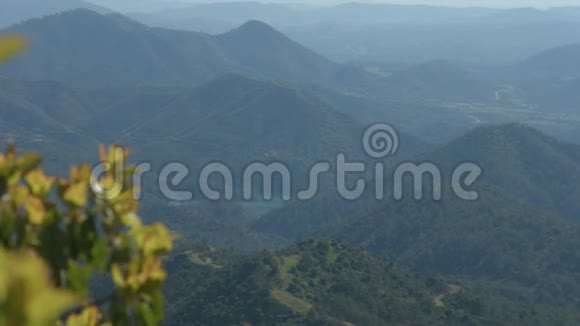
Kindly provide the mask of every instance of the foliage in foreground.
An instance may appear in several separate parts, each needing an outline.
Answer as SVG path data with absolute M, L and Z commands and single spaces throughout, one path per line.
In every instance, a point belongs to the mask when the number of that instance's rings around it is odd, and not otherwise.
M 4 62 L 13 56 L 24 50 L 27 46 L 27 41 L 23 38 L 17 35 L 6 35 L 4 36 L 0 35 L 0 63 Z
M 109 169 L 96 181 L 104 189 L 111 189 L 117 184 L 121 186 L 119 196 L 105 196 L 91 192 L 91 167 L 87 164 L 72 167 L 68 179 L 47 176 L 40 166 L 41 158 L 35 154 L 17 155 L 13 145 L 0 158 L 0 325 L 105 325 L 157 325 L 163 319 L 163 302 L 160 288 L 167 276 L 162 266 L 163 255 L 172 249 L 172 236 L 163 224 L 143 225 L 136 213 L 139 206 L 133 195 L 132 176 L 135 168 L 123 165 L 129 153 L 116 145 L 108 151 L 101 147 L 101 160 Z M 114 286 L 106 297 L 90 299 L 90 284 L 96 279 L 111 278 Z

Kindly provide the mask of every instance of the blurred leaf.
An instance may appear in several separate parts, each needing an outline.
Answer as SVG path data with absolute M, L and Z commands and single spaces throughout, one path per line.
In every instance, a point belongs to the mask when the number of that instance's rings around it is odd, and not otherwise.
M 53 325 L 59 314 L 79 303 L 78 299 L 72 292 L 55 288 L 48 277 L 50 274 L 46 265 L 40 258 L 31 252 L 21 252 L 7 253 L 0 248 L 0 324 L 5 325 L 34 326 Z
M 63 198 L 67 203 L 80 207 L 86 205 L 88 198 L 88 185 L 84 183 L 80 182 L 81 183 L 74 183 L 68 186 L 65 191 Z
M 78 314 L 74 314 L 68 317 L 63 326 L 95 326 L 100 325 L 99 322 L 101 318 L 101 313 L 97 307 L 92 306 L 85 309 Z
M 45 212 L 46 212 L 45 207 L 42 201 L 35 197 L 30 196 L 25 203 L 25 207 L 28 214 L 29 218 L 31 224 L 36 225 L 42 224 L 44 220 Z
M 0 36 L 0 63 L 4 62 L 12 57 L 17 54 L 24 51 L 28 46 L 28 42 L 23 37 L 16 35 L 6 35 L 4 36 Z
M 47 177 L 42 169 L 36 169 L 26 174 L 26 180 L 33 194 L 43 197 L 48 194 L 54 182 L 55 178 Z
M 132 168 L 124 165 L 128 151 L 114 145 L 107 156 L 111 158 L 112 169 L 102 180 L 108 185 L 115 185 L 115 175 L 120 177 L 119 184 L 124 190 L 117 196 L 104 199 L 95 196 L 89 189 L 91 167 L 88 163 L 71 167 L 70 179 L 47 176 L 41 166 L 41 156 L 34 154 L 19 155 L 14 145 L 10 145 L 5 153 L 0 155 L 0 189 L 4 195 L 0 199 L 0 326 L 34 326 L 55 325 L 57 317 L 71 306 L 91 302 L 95 298 L 89 298 L 90 283 L 100 274 L 112 280 L 115 285 L 114 293 L 102 307 L 80 307 L 73 316 L 65 316 L 60 325 L 157 325 L 161 323 L 163 314 L 163 301 L 160 295 L 161 287 L 166 278 L 162 256 L 173 248 L 172 238 L 167 228 L 161 224 L 145 226 L 137 214 L 138 202 L 133 198 L 131 174 Z M 3 246 L 18 251 L 5 253 Z M 56 183 L 56 191 L 51 191 Z M 21 249 L 29 250 L 22 254 Z

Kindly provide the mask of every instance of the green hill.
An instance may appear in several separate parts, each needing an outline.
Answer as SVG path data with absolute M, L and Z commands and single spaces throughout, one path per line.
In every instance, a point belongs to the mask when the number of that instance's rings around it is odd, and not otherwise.
M 528 322 L 541 320 L 542 316 L 528 314 L 525 309 L 488 295 L 475 293 L 460 286 L 447 283 L 435 277 L 427 277 L 408 272 L 363 251 L 349 248 L 333 241 L 327 242 L 308 241 L 276 254 L 267 252 L 244 258 L 226 260 L 214 249 L 202 246 L 174 257 L 167 262 L 171 276 L 165 292 L 170 305 L 166 321 L 168 325 L 351 325 L 497 325 L 504 323 L 523 325 Z
M 96 138 L 83 132 L 78 128 L 82 121 L 88 119 L 95 106 L 88 95 L 55 82 L 20 82 L 0 80 L 0 144 L 5 144 L 10 141 L 15 141 L 21 150 L 29 151 L 30 150 L 43 153 L 45 164 L 53 173 L 68 173 L 68 163 L 80 160 L 88 160 L 94 157 L 98 142 Z
M 416 157 L 411 161 L 418 163 L 426 161 L 436 163 L 442 172 L 444 184 L 450 185 L 451 173 L 462 162 L 474 162 L 484 170 L 479 182 L 493 186 L 493 191 L 510 200 L 536 207 L 573 220 L 577 219 L 578 203 L 580 169 L 579 165 L 580 149 L 577 145 L 562 143 L 534 129 L 516 124 L 498 126 L 481 127 L 427 154 Z M 350 215 L 363 208 L 370 210 L 377 209 L 377 203 L 373 195 L 374 183 L 369 183 L 366 194 L 356 202 L 343 201 L 333 193 L 321 194 L 320 198 L 311 202 L 296 203 L 273 213 L 259 224 L 259 229 L 271 231 L 282 230 L 282 235 L 292 238 L 304 236 L 310 232 L 322 229 L 322 225 L 331 224 L 342 219 L 348 219 Z M 392 179 L 385 182 L 388 191 L 392 191 Z
M 298 239 L 338 239 L 350 245 L 364 248 L 419 273 L 435 273 L 451 279 L 459 280 L 470 287 L 491 292 L 508 300 L 550 311 L 561 309 L 569 315 L 577 311 L 576 298 L 580 292 L 580 288 L 576 286 L 580 262 L 575 255 L 580 229 L 576 224 L 566 222 L 559 217 L 539 212 L 535 207 L 522 205 L 503 199 L 491 191 L 480 189 L 481 199 L 475 202 L 467 202 L 450 199 L 453 195 L 447 194 L 447 199 L 440 202 L 425 200 L 418 202 L 408 196 L 405 200 L 380 204 L 367 202 L 357 205 L 357 209 L 345 208 L 346 204 L 334 201 L 312 204 L 306 208 L 294 206 L 286 207 L 263 218 L 258 229 L 276 235 L 297 235 Z M 345 215 L 333 215 L 338 211 Z
M 555 212 L 560 215 L 572 219 L 578 219 L 577 213 L 580 209 L 580 204 L 577 199 L 580 195 L 580 146 L 561 142 L 532 128 L 516 124 L 509 124 L 501 126 L 482 127 L 473 131 L 428 155 L 423 158 L 439 163 L 446 171 L 450 171 L 456 166 L 465 161 L 476 162 L 484 171 L 483 179 L 495 186 L 500 193 L 509 198 Z
M 331 159 L 342 151 L 361 157 L 360 138 L 364 128 L 348 116 L 341 113 L 311 95 L 276 83 L 264 82 L 235 75 L 227 75 L 199 87 L 173 91 L 144 89 L 113 106 L 91 121 L 87 128 L 90 132 L 106 134 L 107 140 L 126 144 L 135 150 L 136 154 L 145 159 L 163 158 L 163 161 L 175 160 L 184 161 L 195 166 L 195 162 L 208 162 L 218 160 L 237 166 L 256 161 L 280 161 L 290 165 L 296 164 L 303 165 L 322 159 Z M 110 114 L 115 114 L 115 119 L 110 121 Z
M 309 202 L 294 203 L 268 214 L 255 223 L 255 230 L 291 239 L 338 239 L 351 245 L 360 246 L 418 272 L 432 272 L 462 280 L 473 286 L 489 289 L 511 300 L 565 308 L 572 312 L 577 308 L 575 298 L 580 292 L 580 288 L 573 286 L 577 281 L 580 266 L 575 251 L 580 230 L 576 221 L 568 221 L 557 215 L 569 213 L 572 219 L 577 210 L 574 192 L 578 170 L 576 163 L 579 156 L 572 145 L 561 144 L 535 130 L 517 125 L 481 128 L 452 143 L 430 156 L 423 156 L 416 161 L 430 160 L 439 164 L 444 172 L 465 160 L 479 163 L 485 172 L 476 188 L 480 195 L 479 200 L 472 202 L 462 201 L 446 189 L 441 201 L 429 200 L 415 201 L 408 186 L 405 200 L 397 201 L 390 197 L 384 202 L 377 201 L 370 192 L 357 202 L 348 202 L 327 194 Z M 444 173 L 444 181 L 450 176 Z

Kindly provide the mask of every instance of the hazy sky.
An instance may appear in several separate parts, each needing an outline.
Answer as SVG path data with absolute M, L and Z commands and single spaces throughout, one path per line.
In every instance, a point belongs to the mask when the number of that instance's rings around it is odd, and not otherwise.
M 558 6 L 580 6 L 580 0 L 391 0 L 387 1 L 383 0 L 363 0 L 358 2 L 375 3 L 386 3 L 409 4 L 425 4 L 447 6 L 460 6 L 464 7 L 469 6 L 508 7 L 535 7 L 542 8 Z M 349 2 L 353 2 L 355 1 L 325 0 L 270 0 L 265 2 L 288 3 L 331 4 Z M 198 2 L 217 2 L 215 1 L 184 0 L 181 1 Z
M 375 2 L 379 3 L 384 2 L 391 3 L 414 4 L 448 5 L 449 6 L 482 6 L 505 7 L 542 7 L 565 6 L 580 6 L 580 0 L 421 0 L 396 0 L 394 1 L 368 1 L 371 2 Z

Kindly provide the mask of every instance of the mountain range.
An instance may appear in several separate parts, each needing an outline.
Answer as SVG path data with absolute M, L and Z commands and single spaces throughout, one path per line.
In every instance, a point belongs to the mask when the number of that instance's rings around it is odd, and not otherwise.
M 50 1 L 34 0 L 2 0 L 2 11 L 0 14 L 0 28 L 6 27 L 14 24 L 23 22 L 27 20 L 39 17 L 46 16 L 66 11 L 82 8 L 102 12 L 108 12 L 109 10 L 94 4 L 92 2 L 80 0 L 54 0 Z
M 303 44 L 332 59 L 340 62 L 389 63 L 393 62 L 416 63 L 441 59 L 482 64 L 514 63 L 543 50 L 569 43 L 580 42 L 574 31 L 580 23 L 580 15 L 577 8 L 554 8 L 547 10 L 528 8 L 501 9 L 472 7 L 464 8 L 452 8 L 417 5 L 413 6 L 363 3 L 348 3 L 332 6 L 292 6 L 281 4 L 266 4 L 255 2 L 196 4 L 189 7 L 142 13 L 130 13 L 132 17 L 149 25 L 214 33 L 222 33 L 239 25 L 246 21 L 258 19 L 271 25 Z
M 236 173 L 254 161 L 286 163 L 296 177 L 292 181 L 300 187 L 306 180 L 308 170 L 316 161 L 333 161 L 339 152 L 368 165 L 378 161 L 365 156 L 360 138 L 370 123 L 389 122 L 399 131 L 401 152 L 386 161 L 388 182 L 398 162 L 433 162 L 443 171 L 443 200 L 414 200 L 408 186 L 403 200 L 377 201 L 371 191 L 378 182 L 367 177 L 367 191 L 361 199 L 350 202 L 338 197 L 331 180 L 312 201 L 203 201 L 196 192 L 193 200 L 176 204 L 161 196 L 154 172 L 145 178 L 144 216 L 148 221 L 161 220 L 181 235 L 176 253 L 166 259 L 170 274 L 166 295 L 170 303 L 167 314 L 168 325 L 200 324 L 361 325 L 401 324 L 513 325 L 578 324 L 580 259 L 577 254 L 580 166 L 580 147 L 548 135 L 530 125 L 558 134 L 580 135 L 580 121 L 574 101 L 578 85 L 576 44 L 547 50 L 513 65 L 489 67 L 445 60 L 431 60 L 421 64 L 336 63 L 303 46 L 263 22 L 252 20 L 219 35 L 151 27 L 119 15 L 80 9 L 22 22 L 4 30 L 23 34 L 31 40 L 32 49 L 3 68 L 0 83 L 0 141 L 16 140 L 21 149 L 44 152 L 51 170 L 66 174 L 68 162 L 83 160 L 94 162 L 97 143 L 121 143 L 131 148 L 134 162 L 151 162 L 156 173 L 166 162 L 184 162 L 190 170 L 190 179 L 175 188 L 193 191 L 200 166 L 214 161 L 225 163 Z M 476 162 L 484 172 L 471 189 L 479 192 L 479 200 L 471 202 L 459 199 L 450 188 L 450 172 L 462 162 Z M 475 9 L 460 14 L 504 20 L 503 14 L 542 27 L 544 14 L 533 11 L 500 12 Z M 455 15 L 450 11 L 408 7 L 387 7 L 401 14 L 446 18 Z M 334 15 L 383 8 L 351 4 L 332 8 Z M 235 175 L 236 195 L 240 192 L 239 175 Z M 392 183 L 386 182 L 388 196 L 392 195 Z M 232 17 L 248 14 L 231 10 Z M 233 249 L 230 253 L 211 246 Z M 209 245 L 190 245 L 205 240 Z M 223 10 L 209 5 L 206 10 Z
M 117 14 L 103 14 L 81 9 L 26 22 L 3 30 L 7 32 L 20 32 L 30 39 L 34 49 L 3 68 L 3 76 L 13 79 L 38 80 L 52 80 L 88 87 L 105 87 L 147 85 L 199 85 L 225 74 L 234 73 L 267 80 L 275 80 L 301 88 L 324 87 L 344 93 L 360 95 L 386 101 L 398 100 L 406 103 L 483 104 L 490 106 L 502 105 L 544 108 L 549 99 L 565 96 L 559 102 L 568 109 L 575 99 L 569 94 L 565 94 L 566 88 L 575 85 L 567 80 L 572 76 L 575 54 L 573 45 L 555 49 L 534 55 L 518 64 L 505 68 L 497 74 L 486 72 L 479 66 L 464 65 L 442 60 L 430 61 L 423 64 L 389 68 L 376 65 L 337 64 L 294 41 L 265 23 L 253 19 L 226 33 L 217 35 L 152 28 Z
M 106 15 L 80 9 L 26 22 L 9 28 L 4 32 L 18 32 L 29 38 L 34 47 L 31 51 L 17 59 L 4 68 L 6 77 L 16 79 L 39 80 L 53 80 L 87 86 L 123 86 L 139 84 L 201 84 L 226 73 L 239 73 L 269 79 L 275 79 L 296 82 L 315 82 L 314 75 L 320 81 L 329 81 L 339 66 L 294 42 L 264 23 L 251 21 L 227 33 L 216 36 L 200 33 L 176 31 L 149 27 L 117 14 Z

